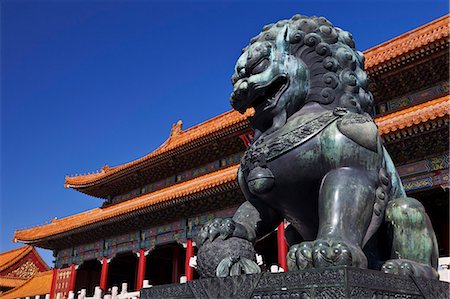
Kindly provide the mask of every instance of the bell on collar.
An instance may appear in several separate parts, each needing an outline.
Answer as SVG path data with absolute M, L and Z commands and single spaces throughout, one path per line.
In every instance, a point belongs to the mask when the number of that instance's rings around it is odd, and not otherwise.
M 273 187 L 275 183 L 275 178 L 273 174 L 270 169 L 259 166 L 251 170 L 247 178 L 247 182 L 250 192 L 254 194 L 254 195 L 258 195 L 266 193 L 270 191 Z

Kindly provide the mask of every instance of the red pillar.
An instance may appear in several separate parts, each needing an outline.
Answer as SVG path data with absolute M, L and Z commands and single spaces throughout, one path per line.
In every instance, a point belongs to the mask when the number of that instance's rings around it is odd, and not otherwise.
M 107 289 L 108 271 L 109 261 L 110 261 L 107 257 L 103 257 L 102 262 L 101 260 L 102 265 L 100 281 L 100 288 L 102 291 L 106 291 Z
M 194 268 L 190 267 L 189 262 L 191 257 L 194 256 L 194 252 L 193 243 L 191 239 L 187 239 L 186 256 L 185 266 L 185 270 L 186 280 L 189 281 L 193 280 L 193 269 Z
M 76 265 L 74 264 L 72 264 L 70 268 L 71 269 L 70 276 L 69 287 L 68 291 L 75 291 L 76 276 L 77 272 Z
M 57 271 L 58 271 L 55 267 L 53 270 L 52 276 L 52 280 L 50 292 L 50 299 L 54 299 L 56 296 L 55 297 L 55 292 L 57 276 Z
M 139 256 L 138 267 L 137 279 L 136 284 L 136 290 L 140 290 L 142 288 L 144 279 L 145 279 L 146 263 L 146 252 L 142 249 L 140 249 L 138 256 Z
M 181 256 L 180 252 L 180 248 L 177 244 L 173 249 L 172 266 L 172 283 L 179 283 L 180 272 Z
M 282 221 L 278 227 L 277 234 L 278 257 L 278 262 L 280 267 L 284 269 L 284 271 L 287 271 L 287 264 L 286 259 L 288 248 L 287 244 L 285 240 L 285 232 L 284 221 Z

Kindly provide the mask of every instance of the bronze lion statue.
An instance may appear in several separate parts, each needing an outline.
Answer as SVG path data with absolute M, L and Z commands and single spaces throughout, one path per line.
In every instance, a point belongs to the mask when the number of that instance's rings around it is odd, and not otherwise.
M 391 158 L 381 143 L 377 128 L 369 113 L 374 99 L 368 89 L 368 79 L 364 69 L 364 55 L 356 50 L 352 34 L 333 26 L 326 18 L 295 15 L 291 19 L 264 26 L 262 32 L 252 39 L 238 60 L 232 78 L 234 88 L 230 101 L 233 108 L 242 113 L 251 107 L 256 111 L 250 121 L 255 133 L 254 140 L 243 156 L 238 174 L 239 185 L 247 201 L 239 208 L 232 219 L 216 219 L 204 226 L 198 237 L 200 273 L 206 276 L 224 276 L 258 272 L 259 269 L 249 254 L 248 243 L 253 244 L 274 230 L 283 218 L 290 223 L 286 230 L 286 238 L 290 247 L 287 259 L 289 270 L 326 267 L 342 265 L 374 269 L 389 273 L 437 278 L 437 264 L 438 252 L 436 238 L 429 219 L 421 203 L 415 199 L 407 197 Z M 212 263 L 207 253 L 210 246 L 220 239 L 222 246 L 233 243 L 232 257 L 216 253 Z M 243 241 L 246 254 L 240 259 L 236 243 Z

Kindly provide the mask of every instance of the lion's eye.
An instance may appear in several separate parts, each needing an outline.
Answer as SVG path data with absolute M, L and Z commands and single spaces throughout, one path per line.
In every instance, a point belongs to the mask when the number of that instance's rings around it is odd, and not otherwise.
M 270 62 L 269 61 L 267 58 L 263 58 L 265 59 L 260 60 L 255 66 L 251 68 L 250 74 L 254 75 L 257 74 L 261 73 L 267 69 L 268 67 Z

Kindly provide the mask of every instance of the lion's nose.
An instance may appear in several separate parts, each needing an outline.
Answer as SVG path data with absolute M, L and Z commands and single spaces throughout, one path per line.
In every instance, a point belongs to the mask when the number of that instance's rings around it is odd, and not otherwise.
M 248 96 L 248 91 L 249 93 L 248 86 L 248 82 L 245 80 L 241 81 L 243 82 L 238 82 L 238 84 L 236 84 L 235 88 L 231 95 L 230 99 L 230 103 L 233 108 L 237 109 L 240 105 L 241 101 L 245 100 Z
M 248 93 L 248 82 L 245 80 L 240 81 L 242 82 L 238 82 L 235 87 L 233 92 L 232 96 L 238 100 L 239 100 L 246 97 Z
M 246 97 L 247 93 L 247 88 L 241 88 L 242 83 L 237 89 L 236 88 L 231 96 L 237 100 L 241 100 L 241 99 Z

